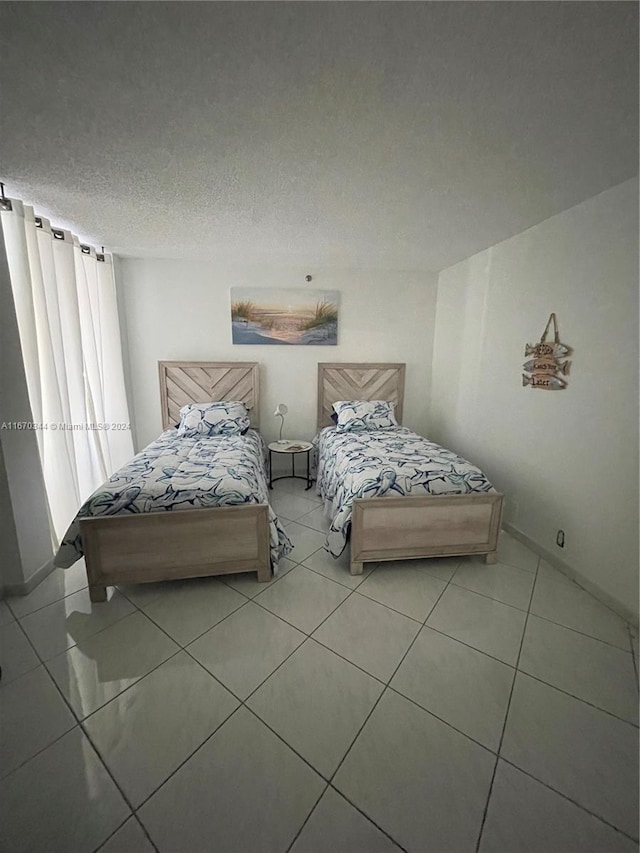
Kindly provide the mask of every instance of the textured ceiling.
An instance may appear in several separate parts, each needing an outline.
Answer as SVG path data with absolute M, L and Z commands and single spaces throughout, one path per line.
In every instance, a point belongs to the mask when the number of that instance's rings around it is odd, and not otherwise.
M 40 212 L 106 249 L 126 256 L 205 257 L 224 263 L 439 270 L 637 174 L 638 91 L 637 4 L 621 2 L 354 2 L 64 3 L 0 2 L 0 175 L 10 194 L 35 204 Z

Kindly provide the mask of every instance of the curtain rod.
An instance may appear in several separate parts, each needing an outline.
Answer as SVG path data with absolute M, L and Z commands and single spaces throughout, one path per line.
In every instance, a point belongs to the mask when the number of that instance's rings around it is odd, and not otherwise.
M 0 181 L 0 210 L 7 211 L 12 211 L 13 209 L 11 200 L 5 197 L 4 183 Z M 51 226 L 51 234 L 54 239 L 64 241 L 65 237 L 64 230 Z M 35 228 L 44 228 L 43 217 L 34 215 Z M 92 247 L 87 244 L 79 244 L 82 254 L 90 255 Z M 105 262 L 105 257 L 104 246 L 102 246 L 102 252 L 96 252 L 96 260 L 100 262 Z
M 4 183 L 0 182 L 0 209 L 6 211 L 12 211 L 12 205 L 10 200 L 6 198 L 4 188 Z

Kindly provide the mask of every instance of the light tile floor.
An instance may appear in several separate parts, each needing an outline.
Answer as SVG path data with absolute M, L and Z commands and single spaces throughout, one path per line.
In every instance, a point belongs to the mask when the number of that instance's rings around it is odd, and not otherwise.
M 0 803 L 3 843 L 13 853 L 339 853 L 442 853 L 611 853 L 638 850 L 638 702 L 637 631 L 510 536 L 502 534 L 497 565 L 457 558 L 365 567 L 363 576 L 350 577 L 347 556 L 334 562 L 322 549 L 325 524 L 319 499 L 295 480 L 276 483 L 278 509 L 297 547 L 274 580 L 263 586 L 251 576 L 123 587 L 105 604 L 88 603 L 81 567 L 55 573 L 28 596 L 0 603 Z

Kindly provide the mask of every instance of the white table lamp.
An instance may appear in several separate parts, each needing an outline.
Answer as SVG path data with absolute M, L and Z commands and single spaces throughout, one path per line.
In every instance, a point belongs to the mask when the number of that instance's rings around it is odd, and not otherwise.
M 280 443 L 282 440 L 282 434 L 284 422 L 284 417 L 288 412 L 288 408 L 285 403 L 281 403 L 277 405 L 275 410 L 274 415 L 281 418 L 281 423 L 279 437 Z

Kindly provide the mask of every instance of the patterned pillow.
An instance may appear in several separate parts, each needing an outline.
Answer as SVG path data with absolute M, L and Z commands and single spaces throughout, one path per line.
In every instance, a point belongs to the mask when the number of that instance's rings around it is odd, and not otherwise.
M 394 413 L 395 403 L 386 401 L 377 400 L 373 401 L 339 401 L 333 404 L 333 408 L 338 416 L 336 432 L 352 431 L 365 431 L 388 428 L 398 426 Z
M 213 403 L 202 403 L 186 405 L 180 411 L 181 418 L 177 433 L 188 437 L 226 435 L 238 435 L 246 433 L 250 426 L 250 421 L 246 407 L 241 401 L 225 401 Z

